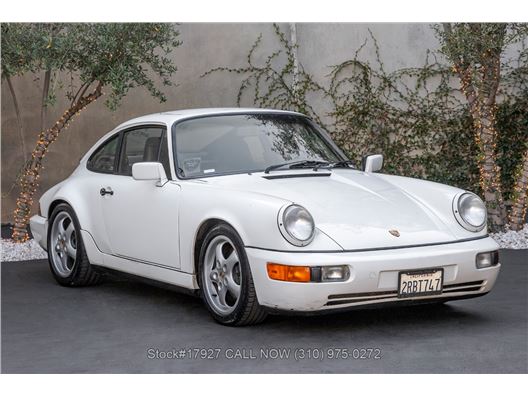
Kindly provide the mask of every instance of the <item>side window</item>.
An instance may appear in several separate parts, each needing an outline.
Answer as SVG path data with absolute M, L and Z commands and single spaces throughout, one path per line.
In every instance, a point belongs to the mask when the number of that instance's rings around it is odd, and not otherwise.
M 96 172 L 107 173 L 113 173 L 115 169 L 115 165 L 118 145 L 119 139 L 119 135 L 116 135 L 109 140 L 101 146 L 92 154 L 87 163 L 87 168 L 92 171 Z
M 158 162 L 161 141 L 164 130 L 162 128 L 150 127 L 145 128 L 135 129 L 124 133 L 120 156 L 118 173 L 124 175 L 132 176 L 132 164 L 140 162 Z

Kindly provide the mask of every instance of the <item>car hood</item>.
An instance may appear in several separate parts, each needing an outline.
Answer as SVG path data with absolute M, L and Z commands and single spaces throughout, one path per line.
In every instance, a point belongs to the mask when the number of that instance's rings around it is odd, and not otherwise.
M 276 197 L 302 205 L 312 214 L 317 228 L 326 234 L 346 250 L 407 246 L 455 241 L 457 237 L 434 209 L 421 200 L 376 174 L 350 170 L 341 170 L 335 169 L 330 172 L 322 170 L 318 172 L 304 171 L 293 173 L 289 171 L 274 172 L 267 175 L 260 174 L 228 176 L 207 179 L 213 183 L 218 183 L 225 187 L 255 192 Z

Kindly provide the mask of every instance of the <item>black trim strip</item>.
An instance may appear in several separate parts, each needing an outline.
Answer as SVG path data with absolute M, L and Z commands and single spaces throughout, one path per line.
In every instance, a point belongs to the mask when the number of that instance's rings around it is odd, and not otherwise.
M 170 270 L 181 273 L 185 274 L 189 274 L 188 273 L 180 270 L 173 267 L 168 266 L 143 260 L 133 258 L 121 255 L 113 254 L 115 255 L 109 255 L 119 258 L 124 259 L 138 263 L 157 267 L 164 269 Z
M 350 300 L 337 300 L 329 301 L 324 305 L 326 306 L 345 305 L 343 304 L 359 303 L 369 301 L 373 301 L 382 300 L 388 298 L 397 298 L 396 294 L 395 296 L 379 297 Z
M 478 285 L 480 286 L 468 287 L 469 288 L 455 289 L 455 288 L 444 290 L 442 293 L 442 295 L 451 293 L 466 292 L 472 292 L 479 291 L 482 287 L 482 285 Z
M 375 302 L 380 300 L 389 299 L 396 299 L 395 301 L 409 301 L 413 299 L 398 299 L 397 300 L 397 296 L 388 295 L 384 297 L 382 296 L 378 297 L 357 299 L 349 300 L 351 299 L 345 300 L 336 300 L 328 301 L 324 306 L 334 306 L 341 305 L 358 303 L 367 302 L 372 301 L 370 302 Z M 457 290 L 442 292 L 442 294 L 435 295 L 441 298 L 441 297 L 451 293 L 466 292 L 475 292 L 479 291 L 482 287 L 474 287 L 470 289 Z
M 399 291 L 395 290 L 393 291 L 386 291 L 374 292 L 356 293 L 338 294 L 330 295 L 329 294 L 328 299 L 332 300 L 333 299 L 354 298 L 361 297 L 377 297 L 390 295 L 394 294 L 396 296 L 398 292 Z
M 439 242 L 413 245 L 395 246 L 386 247 L 370 248 L 342 250 L 282 250 L 278 249 L 264 248 L 253 246 L 245 246 L 245 248 L 257 249 L 260 250 L 276 252 L 287 253 L 352 253 L 361 252 L 378 251 L 389 250 L 404 249 L 422 247 L 434 246 L 452 244 L 460 243 L 483 239 L 487 238 L 490 235 L 486 234 L 487 235 L 476 237 L 444 242 Z
M 444 285 L 444 290 L 449 290 L 450 288 L 454 288 L 470 286 L 482 286 L 482 285 L 484 281 L 482 280 L 478 280 L 480 281 L 475 281 L 462 283 L 456 284 Z
M 261 176 L 264 178 L 269 180 L 276 179 L 296 178 L 309 177 L 327 177 L 331 176 L 331 173 L 304 173 L 302 174 L 291 174 L 281 175 L 265 176 Z
M 110 273 L 115 274 L 120 277 L 126 278 L 131 280 L 141 282 L 147 285 L 163 289 L 177 292 L 192 296 L 199 297 L 199 289 L 190 289 L 186 287 L 173 284 L 157 280 L 140 275 L 130 273 L 96 264 L 91 266 L 95 267 L 99 271 L 103 273 Z
M 372 300 L 378 298 L 389 298 L 396 297 L 399 291 L 395 290 L 392 290 L 390 291 L 369 292 L 361 293 L 333 294 L 328 296 L 328 300 L 347 299 L 351 299 L 365 297 L 360 301 L 366 300 Z M 454 284 L 444 285 L 443 288 L 442 294 L 446 293 L 450 293 L 468 291 L 475 291 L 479 290 L 482 286 L 484 282 L 483 280 L 478 280 L 480 281 L 476 281 Z M 451 290 L 457 288 L 471 286 L 465 289 L 459 290 Z M 360 300 L 352 300 L 354 301 L 358 301 Z

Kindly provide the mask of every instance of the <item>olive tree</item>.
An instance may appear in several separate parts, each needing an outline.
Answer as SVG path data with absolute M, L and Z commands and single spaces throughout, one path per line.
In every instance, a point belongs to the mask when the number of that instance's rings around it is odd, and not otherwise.
M 480 175 L 480 184 L 488 209 L 491 228 L 496 231 L 508 225 L 515 230 L 521 229 L 526 215 L 528 179 L 528 142 L 524 142 L 524 153 L 516 171 L 512 197 L 503 197 L 500 168 L 497 163 L 497 146 L 499 135 L 496 118 L 498 109 L 497 100 L 501 85 L 503 54 L 508 46 L 527 37 L 527 26 L 523 24 L 483 23 L 447 23 L 437 27 L 437 31 L 442 46 L 441 51 L 451 62 L 453 70 L 460 80 L 462 92 L 466 99 L 473 123 L 474 137 L 479 151 L 478 160 Z M 511 208 L 508 214 L 505 203 L 505 198 L 510 198 Z
M 13 239 L 18 243 L 28 239 L 27 226 L 45 155 L 52 144 L 80 112 L 106 93 L 105 105 L 112 110 L 116 109 L 122 98 L 134 87 L 144 87 L 155 98 L 165 102 L 165 95 L 156 85 L 154 77 L 166 86 L 171 85 L 171 76 L 177 70 L 168 54 L 181 44 L 178 32 L 173 25 L 156 23 L 64 24 L 2 24 L 1 31 L 2 78 L 12 89 L 11 78 L 28 73 L 44 74 L 43 105 L 55 105 L 57 91 L 62 90 L 70 103 L 60 117 L 48 128 L 42 127 L 30 158 L 26 161 L 18 180 L 20 191 L 14 213 Z M 20 129 L 19 107 L 14 92 L 11 88 Z M 55 79 L 57 83 L 50 84 L 50 79 Z

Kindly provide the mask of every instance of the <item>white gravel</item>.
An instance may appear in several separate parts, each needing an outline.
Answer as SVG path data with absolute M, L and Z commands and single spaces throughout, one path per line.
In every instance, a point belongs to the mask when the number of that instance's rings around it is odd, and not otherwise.
M 521 231 L 508 231 L 496 233 L 491 233 L 490 236 L 499 244 L 501 248 L 518 249 L 528 249 L 528 225 L 527 223 Z
M 47 258 L 47 254 L 33 239 L 21 244 L 17 244 L 8 239 L 1 239 L 1 261 L 18 261 L 39 259 L 43 259 Z M 528 249 L 528 224 L 520 231 L 508 231 L 490 234 L 493 239 L 499 244 L 501 248 L 516 249 Z
M 47 253 L 32 239 L 24 243 L 18 244 L 9 239 L 1 239 L 1 261 L 18 261 L 39 259 L 43 259 L 47 258 Z

